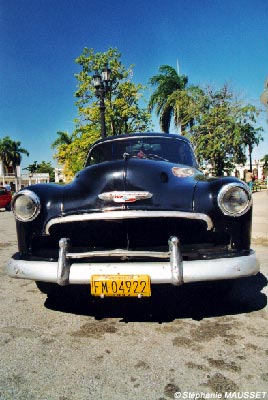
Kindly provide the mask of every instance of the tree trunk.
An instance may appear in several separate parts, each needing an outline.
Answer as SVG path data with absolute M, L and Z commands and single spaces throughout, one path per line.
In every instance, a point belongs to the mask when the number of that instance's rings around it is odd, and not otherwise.
M 224 161 L 219 157 L 215 163 L 215 175 L 218 176 L 223 176 L 224 174 Z
M 252 171 L 252 147 L 253 146 L 249 145 L 249 154 L 250 168 L 251 173 Z

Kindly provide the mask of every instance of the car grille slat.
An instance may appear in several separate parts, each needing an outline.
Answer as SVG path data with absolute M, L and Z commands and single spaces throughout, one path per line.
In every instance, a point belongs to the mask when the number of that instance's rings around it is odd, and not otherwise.
M 137 257 L 137 252 L 144 252 L 142 255 L 146 256 L 146 252 L 168 252 L 167 244 L 170 237 L 175 236 L 179 238 L 181 245 L 183 256 L 188 259 L 193 258 L 204 258 L 211 254 L 226 252 L 230 243 L 230 238 L 228 234 L 210 231 L 207 230 L 207 224 L 202 220 L 191 220 L 176 218 L 140 218 L 139 219 L 108 221 L 79 221 L 61 224 L 55 224 L 50 227 L 50 235 L 38 236 L 33 237 L 31 245 L 32 254 L 54 258 L 58 258 L 58 243 L 61 238 L 69 238 L 72 245 L 72 253 L 80 253 L 95 252 L 93 257 L 98 257 L 98 251 L 107 251 L 107 257 L 118 249 L 124 249 L 128 252 L 132 250 L 133 254 L 127 254 L 133 258 Z M 114 252 L 113 256 L 117 256 Z M 82 258 L 90 258 L 86 256 Z

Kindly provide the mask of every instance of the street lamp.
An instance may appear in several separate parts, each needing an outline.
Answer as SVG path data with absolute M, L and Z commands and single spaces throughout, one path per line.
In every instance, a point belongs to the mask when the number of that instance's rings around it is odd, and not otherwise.
M 99 108 L 100 106 L 100 115 L 101 129 L 101 133 L 102 139 L 106 137 L 105 111 L 105 104 L 104 100 L 107 92 L 111 91 L 111 71 L 108 67 L 108 63 L 102 70 L 101 76 L 97 70 L 93 76 L 92 82 L 95 89 L 95 93 L 96 97 L 100 99 Z

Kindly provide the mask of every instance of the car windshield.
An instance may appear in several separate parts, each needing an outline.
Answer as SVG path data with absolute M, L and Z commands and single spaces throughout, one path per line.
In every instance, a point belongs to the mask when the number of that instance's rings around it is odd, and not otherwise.
M 97 144 L 91 150 L 88 156 L 86 166 L 97 164 L 107 161 L 113 161 L 128 158 L 154 159 L 160 161 L 166 161 L 178 164 L 181 164 L 193 167 L 197 166 L 194 154 L 188 142 L 180 138 L 146 137 L 133 137 L 131 138 L 117 139 Z

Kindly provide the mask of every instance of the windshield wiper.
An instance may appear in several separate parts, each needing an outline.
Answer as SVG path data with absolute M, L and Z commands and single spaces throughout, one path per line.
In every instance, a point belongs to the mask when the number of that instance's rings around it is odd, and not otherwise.
M 142 156 L 130 154 L 126 152 L 127 153 L 123 153 L 123 157 L 125 161 L 131 158 L 146 159 L 153 159 L 163 161 L 169 162 L 169 160 L 165 159 L 166 158 L 160 156 L 156 154 L 147 154 L 143 153 Z

